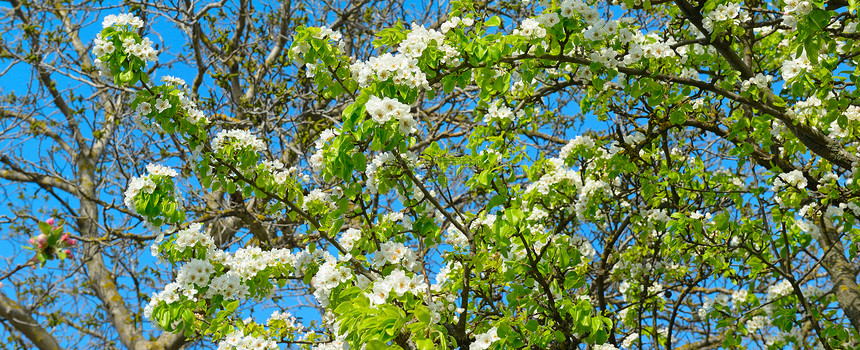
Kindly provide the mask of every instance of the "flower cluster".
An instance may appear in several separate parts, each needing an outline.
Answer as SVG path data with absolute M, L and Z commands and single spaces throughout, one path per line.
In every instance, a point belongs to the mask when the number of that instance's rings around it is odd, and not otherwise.
M 750 78 L 746 80 L 742 83 L 743 90 L 749 90 L 750 87 L 754 85 L 761 89 L 767 89 L 770 82 L 772 81 L 773 77 L 769 75 L 765 75 L 759 72 L 755 77 Z
M 284 184 L 289 176 L 297 172 L 297 168 L 294 166 L 287 169 L 281 161 L 276 159 L 277 160 L 265 160 L 261 162 L 262 167 L 273 176 L 275 183 L 280 184 Z
M 793 59 L 783 61 L 781 70 L 782 72 L 782 77 L 786 82 L 790 84 L 793 79 L 798 76 L 802 74 L 811 70 L 812 66 L 809 60 L 806 55 L 806 51 L 801 55 Z
M 843 116 L 844 114 L 848 120 L 856 122 L 860 121 L 860 106 L 851 105 L 843 112 Z
M 568 237 L 568 242 L 570 246 L 576 247 L 582 256 L 582 257 L 590 260 L 594 259 L 597 253 L 590 241 L 585 237 L 578 235 L 573 235 Z
M 163 176 L 174 177 L 178 176 L 178 172 L 172 168 L 158 164 L 149 164 L 146 166 L 146 170 L 150 175 L 159 176 Z
M 37 236 L 30 238 L 29 242 L 32 247 L 25 248 L 36 252 L 36 254 L 30 261 L 34 263 L 39 263 L 43 265 L 49 260 L 58 259 L 71 259 L 74 257 L 70 249 L 77 244 L 77 240 L 71 237 L 68 233 L 64 233 L 62 224 L 57 222 L 54 218 L 50 218 L 45 221 L 38 224 L 38 228 L 40 232 Z
M 793 288 L 791 284 L 788 280 L 783 280 L 778 283 L 768 287 L 766 292 L 768 301 L 772 301 L 784 296 L 788 295 L 793 293 Z
M 406 39 L 399 44 L 398 51 L 407 57 L 412 59 L 416 59 L 420 58 L 425 50 L 434 42 L 437 49 L 446 55 L 440 60 L 444 64 L 450 65 L 455 63 L 455 58 L 459 56 L 459 52 L 453 47 L 444 43 L 445 35 L 442 33 L 431 29 L 429 30 L 424 27 L 414 23 L 413 22 L 411 31 L 407 34 Z
M 403 54 L 394 55 L 388 53 L 370 58 L 367 62 L 356 62 L 350 66 L 351 73 L 361 87 L 368 87 L 376 78 L 379 81 L 386 81 L 390 79 L 394 84 L 401 85 L 416 89 L 420 88 L 426 90 L 430 88 L 426 75 L 418 66 L 418 61 Z
M 309 77 L 313 77 L 318 63 L 306 62 L 303 57 L 305 55 L 311 50 L 311 44 L 307 41 L 299 41 L 294 43 L 294 45 L 291 50 L 291 53 L 296 63 L 301 66 L 303 65 L 307 67 L 306 75 Z M 318 28 L 319 32 L 313 35 L 313 38 L 320 40 L 331 40 L 337 43 L 337 47 L 341 53 L 345 51 L 345 43 L 342 39 L 343 35 L 339 32 L 331 29 L 326 26 Z
M 320 133 L 319 138 L 315 142 L 315 146 L 316 152 L 310 157 L 309 161 L 314 171 L 319 172 L 323 169 L 324 163 L 324 147 L 327 142 L 339 134 L 339 131 L 332 129 L 327 129 Z
M 316 344 L 311 350 L 347 350 L 350 348 L 346 342 L 346 334 L 336 334 L 335 338 L 329 341 Z M 335 331 L 338 327 L 334 327 Z
M 746 300 L 746 299 L 749 294 L 749 292 L 745 289 L 740 289 L 738 290 L 733 292 L 732 295 L 732 304 L 734 308 L 738 308 L 747 301 Z
M 316 188 L 310 191 L 308 195 L 304 197 L 304 201 L 302 204 L 302 209 L 307 211 L 314 202 L 322 204 L 325 208 L 333 208 L 335 205 L 330 194 L 325 192 L 321 189 Z
M 655 59 L 670 58 L 680 56 L 682 60 L 686 58 L 686 47 L 679 47 L 673 50 L 672 45 L 676 44 L 675 38 L 671 38 L 664 40 L 651 34 L 647 35 L 637 34 L 632 36 L 630 45 L 625 56 L 621 61 L 626 65 L 631 65 L 645 59 Z M 687 78 L 697 78 L 698 74 L 694 72 L 692 76 L 687 76 Z M 620 32 L 630 32 L 626 28 Z M 687 70 L 695 72 L 695 68 Z M 694 43 L 693 47 L 697 47 Z
M 136 212 L 134 200 L 138 193 L 142 192 L 150 194 L 156 189 L 156 184 L 153 180 L 153 176 L 158 176 L 175 177 L 179 174 L 172 168 L 156 164 L 149 164 L 146 166 L 147 174 L 132 179 L 124 193 L 124 204 L 130 209 Z
M 198 124 L 199 122 L 208 123 L 208 119 L 205 116 L 202 111 L 198 109 L 196 102 L 187 97 L 188 88 L 185 81 L 182 79 L 171 76 L 165 76 L 161 78 L 162 82 L 180 89 L 176 95 L 177 99 L 178 99 L 180 108 L 186 113 L 189 121 L 193 124 Z M 156 109 L 158 104 L 158 100 L 156 100 Z M 165 108 L 171 108 L 168 104 Z
M 266 149 L 265 143 L 247 130 L 233 129 L 231 130 L 223 130 L 218 133 L 211 143 L 213 150 L 218 151 L 222 150 L 226 145 L 230 144 L 239 149 L 250 149 L 260 153 Z
M 788 115 L 795 119 L 800 123 L 805 123 L 816 120 L 819 116 L 827 114 L 827 111 L 822 104 L 824 104 L 822 100 L 815 96 L 811 96 L 805 100 L 796 102 L 787 112 Z M 774 132 L 784 133 L 787 130 L 780 124 L 778 128 L 774 128 Z
M 582 181 L 578 172 L 571 168 L 565 167 L 563 160 L 555 158 L 550 160 L 550 170 L 537 181 L 532 183 L 527 186 L 525 192 L 528 193 L 538 193 L 544 195 L 548 194 L 552 185 L 566 180 L 571 181 L 572 185 L 576 188 L 582 187 Z
M 236 331 L 227 336 L 223 341 L 219 343 L 217 350 L 259 350 L 270 349 L 277 350 L 279 348 L 276 342 L 262 337 L 257 337 L 249 335 L 245 336 L 241 330 L 236 330 Z
M 618 66 L 619 62 L 616 57 L 617 57 L 617 53 L 615 49 L 609 48 L 603 48 L 598 51 L 595 51 L 590 54 L 590 59 L 595 62 L 599 63 L 608 68 L 615 68 Z
M 514 35 L 519 35 L 529 39 L 542 38 L 546 37 L 546 29 L 542 26 L 540 22 L 532 18 L 525 18 L 520 24 L 513 32 Z
M 237 273 L 242 280 L 247 280 L 252 278 L 259 272 L 269 267 L 280 266 L 292 266 L 298 271 L 311 257 L 304 254 L 294 254 L 287 249 L 277 249 L 264 251 L 258 247 L 247 247 L 239 249 L 231 255 L 221 251 L 216 251 L 213 260 L 217 260 Z
M 94 41 L 94 46 L 92 50 L 93 54 L 97 57 L 101 57 L 107 54 L 112 54 L 115 50 L 115 44 L 111 41 L 106 41 L 101 38 L 101 34 L 99 33 Z
M 730 3 L 718 5 L 713 11 L 709 12 L 705 18 L 703 18 L 702 23 L 703 27 L 709 32 L 713 32 L 713 24 L 728 21 L 732 21 L 739 16 L 740 10 L 740 3 L 728 2 Z
M 398 124 L 399 132 L 405 135 L 411 134 L 417 131 L 417 122 L 410 113 L 410 107 L 394 99 L 386 97 L 381 99 L 375 96 L 371 96 L 366 104 L 366 109 L 372 120 L 377 123 L 384 124 L 392 120 L 396 120 Z
M 282 312 L 278 310 L 271 314 L 268 320 L 267 319 L 267 324 L 270 326 L 277 322 L 283 322 L 284 324 L 281 328 L 292 329 L 299 329 L 303 327 L 300 321 L 294 316 L 288 312 Z
M 479 334 L 475 336 L 475 341 L 470 344 L 470 350 L 483 350 L 489 348 L 492 344 L 500 339 L 497 334 L 497 328 L 492 326 L 487 332 Z
M 150 318 L 154 309 L 162 302 L 169 304 L 185 299 L 195 301 L 200 294 L 202 288 L 207 288 L 202 297 L 209 299 L 219 295 L 225 300 L 236 300 L 249 297 L 250 289 L 245 282 L 253 278 L 261 271 L 269 267 L 294 268 L 299 271 L 313 258 L 307 253 L 293 254 L 287 249 L 275 249 L 265 252 L 258 247 L 239 248 L 235 253 L 231 254 L 222 250 L 215 249 L 207 256 L 208 260 L 193 259 L 181 268 L 174 282 L 168 283 L 160 293 L 153 293 L 149 303 L 144 310 L 145 317 Z M 219 275 L 215 274 L 215 266 L 223 266 L 228 268 L 226 273 Z
M 421 276 L 416 274 L 411 277 L 403 270 L 398 268 L 393 271 L 383 279 L 375 281 L 373 284 L 372 291 L 366 295 L 373 305 L 379 305 L 387 303 L 388 299 L 392 292 L 398 296 L 402 296 L 407 293 L 411 293 L 415 296 L 426 292 L 428 287 Z
M 171 282 L 164 286 L 162 291 L 158 292 L 153 292 L 150 301 L 144 309 L 144 317 L 151 318 L 155 306 L 162 302 L 170 304 L 180 300 L 181 285 L 175 282 Z
M 406 247 L 403 243 L 395 242 L 386 242 L 381 244 L 380 245 L 379 250 L 375 252 L 371 261 L 372 265 L 375 267 L 380 268 L 386 264 L 397 265 L 405 267 L 411 271 L 415 272 L 421 270 L 422 266 L 415 251 Z
M 124 204 L 130 209 L 135 210 L 134 199 L 135 196 L 142 191 L 146 193 L 152 193 L 156 187 L 154 181 L 147 175 L 143 175 L 145 176 L 136 177 L 131 180 L 124 194 Z
M 672 49 L 672 45 L 676 44 L 675 39 L 671 37 L 665 40 L 662 39 L 653 34 L 643 35 L 639 34 L 634 37 L 634 41 L 641 46 L 643 55 L 646 58 L 651 58 L 656 59 L 667 58 L 676 56 L 676 51 Z M 684 48 L 680 46 L 678 53 L 679 55 L 685 53 L 682 49 Z
M 584 135 L 579 135 L 565 145 L 561 149 L 558 153 L 558 159 L 561 159 L 562 161 L 566 161 L 568 157 L 573 150 L 581 147 L 587 149 L 594 149 L 595 145 L 594 140 L 590 136 Z
M 752 333 L 764 328 L 770 324 L 770 320 L 765 316 L 761 315 L 757 315 L 746 321 L 745 325 L 748 332 Z
M 355 242 L 361 239 L 361 231 L 357 229 L 353 228 L 348 228 L 342 235 L 340 241 L 339 239 L 339 243 L 346 251 L 351 251 L 354 246 Z
M 127 38 L 123 40 L 122 44 L 124 51 L 133 55 L 147 62 L 153 62 L 157 61 L 157 56 L 158 52 L 153 48 L 153 42 L 148 38 L 144 38 L 139 42 L 133 38 Z
M 161 79 L 167 86 L 155 88 L 160 91 L 153 97 L 149 91 L 139 91 L 136 103 L 134 120 L 138 127 L 145 131 L 149 129 L 149 123 L 144 123 L 144 118 L 154 118 L 161 123 L 168 122 L 174 115 L 187 118 L 187 121 L 193 124 L 197 124 L 201 122 L 208 123 L 208 119 L 205 116 L 202 111 L 198 109 L 196 103 L 187 97 L 187 87 L 184 80 L 170 76 L 166 76 Z M 194 153 L 199 153 L 201 146 Z
M 699 308 L 698 313 L 699 317 L 703 319 L 707 319 L 708 313 L 712 310 L 714 305 L 718 305 L 727 306 L 729 302 L 728 296 L 722 294 L 718 294 L 714 299 L 705 296 L 702 301 L 702 306 Z
M 489 106 L 485 114 L 484 115 L 483 122 L 489 124 L 493 121 L 498 121 L 502 122 L 507 121 L 514 121 L 525 116 L 525 111 L 520 110 L 515 114 L 512 109 L 498 103 L 494 103 Z
M 785 0 L 786 7 L 783 10 L 782 24 L 787 26 L 793 29 L 797 27 L 798 18 L 802 18 L 807 15 L 813 10 L 814 6 L 810 1 L 804 0 Z
M 621 344 L 622 348 L 626 348 L 631 349 L 635 343 L 640 337 L 639 333 L 634 332 L 625 337 Z
M 376 155 L 371 162 L 368 163 L 365 172 L 365 176 L 367 177 L 366 186 L 372 195 L 378 193 L 378 183 L 377 174 L 380 169 L 386 164 L 394 161 L 395 157 L 391 153 L 387 152 L 383 152 Z
M 201 229 L 202 225 L 199 223 L 193 223 L 188 228 L 181 230 L 176 233 L 177 237 L 175 241 L 175 244 L 179 251 L 183 251 L 188 248 L 192 248 L 198 245 L 198 244 L 207 249 L 207 251 L 213 251 L 215 248 L 214 239 L 210 236 L 204 233 Z
M 245 284 L 243 282 L 238 273 L 233 271 L 229 271 L 222 275 L 212 278 L 209 288 L 204 297 L 210 299 L 218 295 L 222 296 L 224 300 L 237 300 L 247 298 L 249 294 L 249 287 Z
M 328 39 L 338 42 L 344 37 L 340 32 L 332 30 L 326 26 L 319 27 L 320 31 L 319 34 L 315 35 L 315 38 L 323 40 Z
M 130 13 L 128 14 L 110 15 L 104 18 L 103 25 L 104 31 L 96 35 L 92 51 L 96 58 L 94 62 L 99 71 L 100 76 L 107 78 L 113 77 L 116 72 L 113 72 L 106 62 L 113 59 L 112 55 L 116 52 L 119 46 L 123 52 L 136 57 L 144 62 L 153 62 L 157 61 L 157 52 L 153 47 L 153 42 L 148 38 L 141 38 L 133 31 L 143 26 L 143 21 L 139 18 Z M 106 33 L 104 37 L 102 33 Z
M 337 265 L 337 260 L 333 257 L 328 255 L 325 262 L 319 266 L 319 270 L 314 276 L 311 281 L 311 285 L 315 288 L 314 295 L 322 306 L 327 306 L 331 290 L 341 284 L 349 281 L 354 277 L 351 269 Z
M 604 21 L 602 20 L 596 20 L 588 26 L 582 34 L 584 39 L 596 42 L 602 41 L 610 38 L 616 35 L 620 43 L 625 44 L 633 40 L 634 37 L 632 32 L 626 28 L 619 29 L 619 21 L 615 20 Z
M 589 25 L 593 25 L 600 21 L 600 15 L 597 10 L 589 6 L 584 2 L 580 0 L 564 0 L 560 6 L 560 12 L 562 17 L 571 18 L 577 14 L 581 15 L 584 22 Z
M 795 225 L 801 232 L 808 233 L 814 240 L 818 240 L 821 234 L 821 228 L 813 222 L 808 222 L 804 220 L 800 219 L 800 220 L 795 221 Z
M 444 243 L 450 245 L 453 247 L 469 248 L 468 239 L 462 231 L 461 231 L 452 225 L 447 228 L 444 238 Z
M 201 287 L 207 286 L 211 276 L 214 272 L 214 266 L 207 260 L 193 259 L 182 267 L 178 273 L 176 278 L 176 282 L 183 286 L 187 286 L 191 290 L 195 285 Z
M 829 136 L 836 138 L 847 138 L 850 134 L 850 129 L 843 129 L 839 124 L 837 119 L 831 122 L 828 129 Z
M 461 18 L 457 16 L 453 16 L 446 21 L 441 24 L 440 29 L 443 34 L 447 33 L 452 29 L 456 28 L 457 26 L 461 24 L 464 26 L 469 27 L 474 24 L 474 20 L 471 17 Z
M 794 170 L 787 173 L 780 174 L 774 178 L 773 186 L 773 190 L 775 191 L 787 185 L 789 185 L 801 190 L 806 188 L 807 184 L 807 181 L 801 170 Z
M 130 13 L 114 15 L 113 14 L 105 16 L 105 17 L 102 23 L 103 28 L 108 28 L 114 26 L 122 27 L 127 25 L 138 29 L 142 27 L 144 23 L 140 18 Z

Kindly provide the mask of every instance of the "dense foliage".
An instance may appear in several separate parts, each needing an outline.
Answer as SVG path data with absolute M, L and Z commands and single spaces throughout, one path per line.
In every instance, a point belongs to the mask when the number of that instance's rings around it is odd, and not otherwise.
M 146 24 L 133 14 L 107 16 L 93 48 L 99 73 L 116 87 L 137 90 L 124 102 L 146 134 L 167 135 L 183 153 L 181 172 L 155 162 L 130 181 L 123 198 L 130 214 L 143 220 L 155 237 L 150 252 L 166 266 L 176 267 L 175 277 L 149 298 L 142 314 L 168 332 L 215 342 L 219 349 L 278 348 L 277 344 L 318 349 L 467 349 L 803 348 L 857 348 L 860 344 L 860 289 L 857 284 L 860 199 L 858 140 L 860 133 L 860 103 L 855 102 L 857 16 L 854 3 L 826 2 L 630 1 L 614 4 L 568 0 L 537 4 L 505 4 L 502 11 L 472 2 L 458 2 L 433 25 L 395 23 L 375 33 L 374 48 L 358 55 L 348 36 L 327 27 L 297 27 L 286 52 L 303 76 L 295 80 L 315 96 L 317 107 L 335 112 L 305 134 L 307 153 L 292 151 L 279 135 L 289 130 L 218 123 L 204 111 L 193 88 L 178 78 L 149 79 L 156 49 L 141 33 Z M 240 204 L 246 235 L 231 242 L 213 233 L 210 213 L 183 199 L 179 191 L 213 194 Z M 310 326 L 279 309 L 266 318 L 245 308 L 266 303 L 288 284 L 309 292 L 323 320 Z

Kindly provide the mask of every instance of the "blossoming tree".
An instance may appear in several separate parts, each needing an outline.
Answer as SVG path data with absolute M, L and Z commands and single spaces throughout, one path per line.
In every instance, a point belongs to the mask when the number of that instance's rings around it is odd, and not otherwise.
M 111 45 L 99 45 L 104 52 L 93 52 L 95 38 L 106 15 L 132 11 L 140 18 L 138 35 L 152 39 L 152 56 L 146 61 L 148 73 L 181 75 L 188 80 L 189 95 L 208 119 L 212 130 L 236 128 L 253 129 L 288 167 L 303 162 L 314 150 L 314 140 L 340 113 L 309 89 L 302 72 L 285 59 L 292 34 L 298 25 L 328 25 L 348 35 L 344 48 L 361 54 L 371 47 L 372 32 L 395 24 L 398 19 L 424 21 L 436 11 L 444 13 L 437 3 L 417 9 L 397 1 L 360 2 L 328 0 L 293 2 L 229 1 L 134 2 L 106 1 L 0 1 L 0 196 L 4 205 L 0 209 L 0 349 L 170 349 L 202 347 L 197 339 L 156 329 L 142 316 L 150 294 L 174 279 L 172 266 L 155 264 L 147 248 L 157 235 L 141 226 L 141 218 L 122 203 L 129 180 L 145 171 L 148 163 L 170 164 L 187 181 L 194 172 L 190 151 L 167 133 L 140 132 L 129 103 L 138 87 L 121 86 L 100 77 L 94 60 L 111 49 Z M 247 242 L 243 237 L 253 231 L 254 244 L 280 247 L 296 245 L 283 219 L 275 224 L 256 215 L 257 208 L 244 202 L 241 196 L 201 190 L 176 181 L 176 190 L 181 191 L 183 215 L 202 226 L 220 248 Z M 302 285 L 290 281 L 271 295 L 271 299 L 305 297 Z M 43 225 L 50 216 L 63 223 L 62 232 Z M 40 254 L 45 264 L 27 262 Z M 300 108 L 303 113 L 287 113 Z
M 106 20 L 101 47 L 113 42 L 114 51 L 103 50 L 103 73 L 122 85 L 142 87 L 132 104 L 146 127 L 174 134 L 190 147 L 202 187 L 239 194 L 292 225 L 305 247 L 220 249 L 196 224 L 188 224 L 174 195 L 172 170 L 156 166 L 130 184 L 125 201 L 157 231 L 166 229 L 153 246 L 153 254 L 180 268 L 175 280 L 151 298 L 146 315 L 166 330 L 210 338 L 222 349 L 275 348 L 280 343 L 319 348 L 485 349 L 490 348 L 668 348 L 677 347 L 856 348 L 860 326 L 860 294 L 856 282 L 858 191 L 858 106 L 854 105 L 856 5 L 836 2 L 627 2 L 611 4 L 569 0 L 538 5 L 536 13 L 514 23 L 470 2 L 459 2 L 438 29 L 395 26 L 378 33 L 376 54 L 364 60 L 349 57 L 340 34 L 327 28 L 300 28 L 293 38 L 289 56 L 306 71 L 320 95 L 345 108 L 330 129 L 320 133 L 307 166 L 285 168 L 251 129 L 210 130 L 181 82 L 169 80 L 159 86 L 148 81 L 135 45 L 146 45 L 133 33 L 130 17 Z M 240 303 L 263 299 L 289 279 L 301 279 L 323 309 L 326 333 L 309 332 L 279 311 L 267 319 L 246 318 L 235 311 Z M 604 128 L 576 129 L 564 115 L 577 106 L 583 118 L 606 123 Z M 443 128 L 448 137 L 426 137 Z
M 194 175 L 152 163 L 124 192 L 125 205 L 156 234 L 151 253 L 178 269 L 174 279 L 149 299 L 144 315 L 168 332 L 216 342 L 221 349 L 277 348 L 278 344 L 320 349 L 695 348 L 857 348 L 860 337 L 860 290 L 857 285 L 858 195 L 860 104 L 855 102 L 856 12 L 853 2 L 626 1 L 615 4 L 571 0 L 539 4 L 534 11 L 503 18 L 481 4 L 457 1 L 449 15 L 433 27 L 396 25 L 377 33 L 376 48 L 367 58 L 355 58 L 341 34 L 328 28 L 300 27 L 292 38 L 289 56 L 303 71 L 320 104 L 338 109 L 339 116 L 318 133 L 308 160 L 285 167 L 278 140 L 265 140 L 257 129 L 214 127 L 184 82 L 173 77 L 155 83 L 146 68 L 154 50 L 136 31 L 141 24 L 132 14 L 107 17 L 94 49 L 101 74 L 118 86 L 138 89 L 128 101 L 143 129 L 170 135 L 187 148 Z M 256 220 L 242 248 L 218 242 L 177 197 L 180 178 L 192 175 L 202 189 L 230 197 L 254 209 Z M 311 327 L 280 311 L 262 319 L 239 308 L 268 298 L 291 281 L 301 281 L 321 309 L 324 328 Z

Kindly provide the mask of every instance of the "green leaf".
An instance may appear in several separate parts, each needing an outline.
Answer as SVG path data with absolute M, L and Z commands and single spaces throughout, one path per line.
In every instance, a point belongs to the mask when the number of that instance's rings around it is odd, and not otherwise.
M 817 31 L 822 31 L 828 26 L 831 19 L 831 12 L 819 9 L 813 9 L 813 11 L 808 14 L 807 18 L 814 24 Z M 813 56 L 817 56 L 813 54 L 808 56 L 811 60 Z M 811 51 L 814 52 L 819 52 L 817 51 Z
M 539 326 L 538 322 L 534 319 L 529 319 L 525 326 L 526 329 L 533 332 L 536 331 Z
M 237 300 L 232 300 L 225 303 L 224 304 L 224 310 L 231 313 L 235 311 L 239 305 L 239 301 Z
M 451 93 L 456 85 L 457 81 L 454 77 L 450 76 L 443 78 L 443 92 L 447 94 Z
M 679 125 L 683 124 L 686 120 L 686 114 L 681 111 L 677 110 L 675 110 L 670 113 L 670 122 L 675 125 Z
M 423 305 L 418 305 L 415 310 L 414 312 L 416 317 L 420 322 L 425 324 L 429 324 L 431 320 L 431 315 L 428 308 Z
M 509 208 L 505 210 L 505 215 L 507 219 L 511 225 L 516 225 L 522 220 L 524 216 L 523 212 L 519 209 L 515 208 Z
M 490 199 L 485 209 L 488 210 L 500 205 L 506 202 L 507 198 L 508 197 L 502 196 L 504 195 L 497 194 Z
M 52 226 L 43 221 L 40 221 L 38 225 L 39 230 L 43 233 L 47 235 L 51 234 Z
M 501 23 L 501 19 L 497 16 L 493 16 L 484 23 L 485 26 L 490 27 L 496 27 L 500 25 Z
M 388 349 L 388 345 L 385 343 L 377 339 L 374 339 L 369 341 L 366 345 L 365 349 L 368 350 L 383 350 Z
M 416 346 L 417 346 L 419 350 L 430 350 L 435 349 L 435 346 L 431 339 L 420 339 L 416 341 Z
M 326 234 L 331 238 L 336 237 L 337 234 L 340 230 L 344 223 L 344 219 L 340 218 L 333 223 L 329 229 L 328 233 Z

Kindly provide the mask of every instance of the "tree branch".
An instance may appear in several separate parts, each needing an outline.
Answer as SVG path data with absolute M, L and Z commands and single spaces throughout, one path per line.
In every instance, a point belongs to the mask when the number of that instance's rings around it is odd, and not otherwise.
M 0 169 L 0 178 L 2 178 L 10 181 L 34 183 L 44 188 L 56 188 L 75 195 L 77 192 L 75 187 L 64 179 L 48 175 L 27 172 L 15 165 L 15 162 L 6 155 L 2 155 L 0 158 L 0 162 L 12 169 Z
M 2 293 L 0 293 L 0 317 L 8 321 L 12 326 L 23 334 L 40 350 L 55 350 L 62 349 L 56 339 L 34 319 L 30 315 L 30 314 L 23 306 L 12 300 Z

